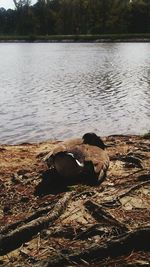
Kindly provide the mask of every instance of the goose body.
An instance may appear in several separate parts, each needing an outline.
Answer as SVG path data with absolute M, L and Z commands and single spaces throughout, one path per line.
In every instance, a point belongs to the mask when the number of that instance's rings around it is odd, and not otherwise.
M 78 178 L 82 181 L 89 183 L 99 183 L 103 181 L 106 175 L 107 170 L 109 165 L 109 158 L 105 149 L 105 146 L 103 142 L 100 137 L 93 133 L 86 133 L 82 138 L 78 139 L 74 139 L 62 142 L 55 147 L 54 150 L 47 154 L 43 161 L 46 161 L 49 168 L 54 168 L 57 173 L 61 176 L 68 179 L 73 179 L 75 182 Z

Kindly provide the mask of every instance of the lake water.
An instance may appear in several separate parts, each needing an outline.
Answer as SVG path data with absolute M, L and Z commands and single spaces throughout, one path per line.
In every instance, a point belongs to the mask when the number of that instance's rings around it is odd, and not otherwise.
M 51 139 L 64 139 L 69 137 L 80 136 L 84 133 L 90 131 L 94 131 L 101 136 L 113 134 L 142 134 L 150 130 L 150 43 L 0 43 L 0 143 L 9 143 L 33 142 Z

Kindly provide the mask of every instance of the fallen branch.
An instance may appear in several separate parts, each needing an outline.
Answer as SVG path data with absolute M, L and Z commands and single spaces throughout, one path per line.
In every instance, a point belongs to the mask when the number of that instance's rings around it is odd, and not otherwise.
M 68 250 L 64 255 L 63 249 L 62 251 L 57 251 L 57 255 L 49 258 L 47 260 L 43 261 L 36 265 L 36 267 L 51 267 L 64 266 L 68 264 L 74 263 L 78 264 L 82 263 L 82 260 L 89 262 L 93 260 L 98 260 L 103 259 L 109 257 L 115 257 L 120 256 L 124 254 L 127 254 L 133 251 L 150 251 L 149 243 L 150 237 L 150 228 L 146 226 L 146 228 L 137 229 L 129 232 L 127 233 L 123 236 L 119 236 L 118 238 L 112 239 L 104 243 L 89 245 L 82 251 L 81 250 L 77 250 L 73 253 L 72 254 L 72 250 Z
M 73 192 L 68 192 L 64 194 L 64 195 L 56 204 L 54 208 L 51 212 L 51 213 L 46 216 L 41 217 L 34 220 L 24 225 L 5 235 L 0 236 L 0 255 L 4 255 L 20 246 L 25 242 L 27 242 L 32 239 L 32 237 L 42 230 L 46 228 L 51 224 L 61 215 L 73 194 L 75 193 Z

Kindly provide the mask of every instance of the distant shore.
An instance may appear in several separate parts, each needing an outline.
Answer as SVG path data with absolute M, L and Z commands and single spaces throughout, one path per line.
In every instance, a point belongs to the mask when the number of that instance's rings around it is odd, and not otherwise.
M 77 42 L 92 42 L 96 43 L 109 42 L 150 42 L 150 33 L 145 33 L 147 34 L 110 34 L 90 35 L 39 35 L 33 35 L 35 34 L 27 35 L 14 35 L 8 36 L 4 35 L 0 35 L 0 42 L 48 42 L 52 43 L 59 42 L 68 42 L 72 43 Z

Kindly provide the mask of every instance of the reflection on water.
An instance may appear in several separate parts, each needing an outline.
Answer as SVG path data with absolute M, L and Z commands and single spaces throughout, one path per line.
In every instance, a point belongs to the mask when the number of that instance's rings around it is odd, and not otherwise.
M 0 43 L 0 50 L 0 143 L 19 143 L 27 141 L 33 142 L 56 138 L 63 139 L 69 137 L 80 135 L 87 131 L 95 131 L 102 136 L 112 134 L 122 133 L 127 134 L 133 133 L 138 134 L 144 133 L 150 129 L 149 117 L 150 113 L 150 59 L 149 55 L 150 47 L 150 43 L 135 43 L 73 44 L 39 44 L 35 43 L 23 44 L 4 44 Z

